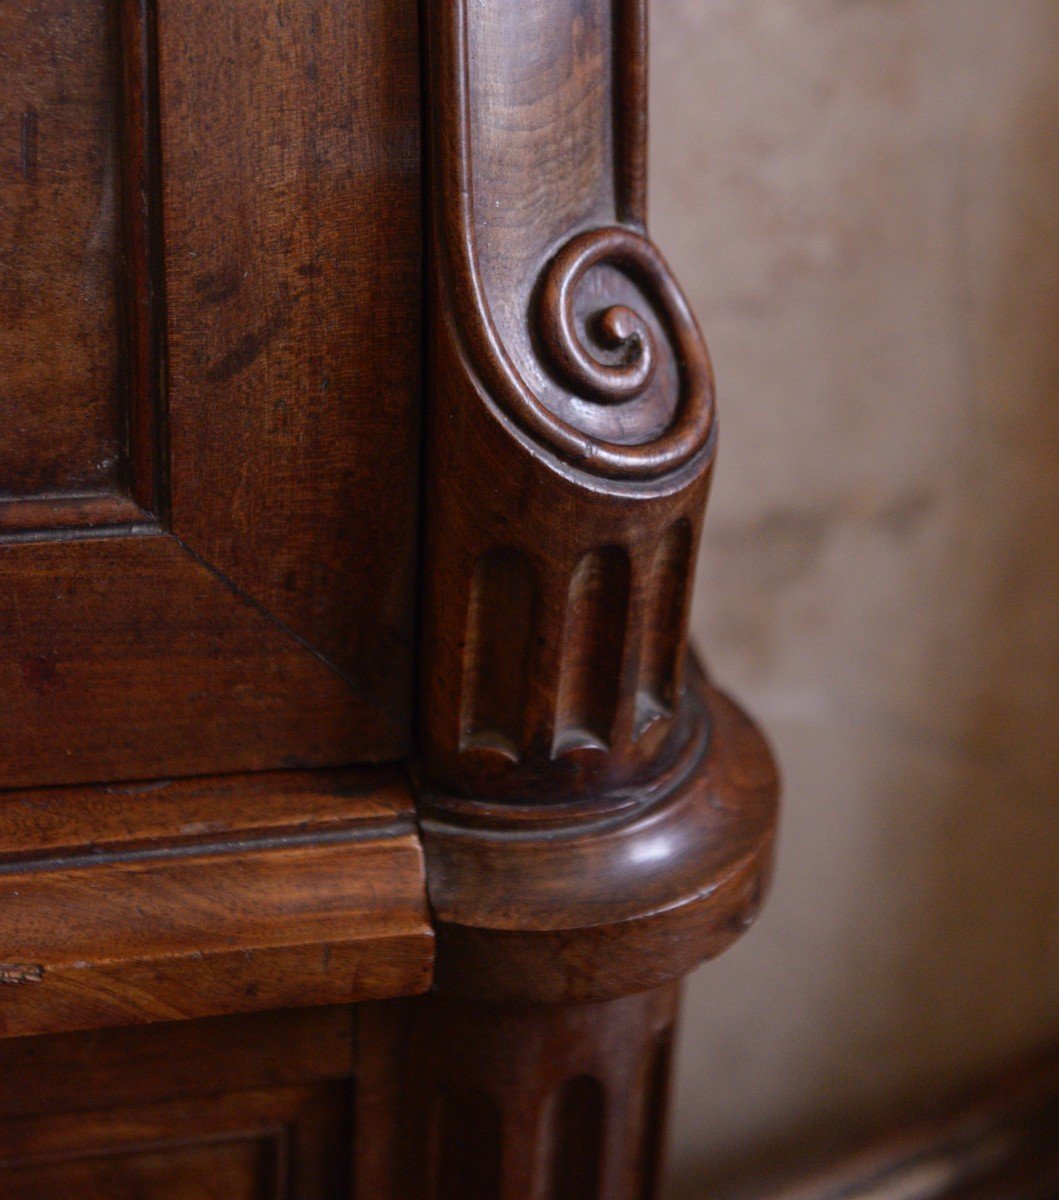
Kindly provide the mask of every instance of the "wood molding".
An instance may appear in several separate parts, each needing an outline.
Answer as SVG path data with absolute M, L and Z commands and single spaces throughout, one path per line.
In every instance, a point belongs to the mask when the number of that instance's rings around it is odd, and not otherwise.
M 342 771 L 277 773 L 71 789 L 7 793 L 0 809 L 0 1037 L 180 1019 L 296 1005 L 340 1003 L 419 993 L 431 984 L 433 937 L 426 906 L 422 858 L 409 791 L 401 773 L 391 768 L 360 768 Z
M 644 230 L 646 21 L 642 0 L 433 1 L 426 6 L 431 180 L 431 332 L 419 764 L 420 812 L 439 938 L 438 989 L 465 997 L 567 1001 L 607 998 L 658 986 L 726 946 L 757 912 L 769 869 L 778 788 L 768 749 L 752 725 L 688 667 L 686 633 L 692 576 L 716 443 L 713 382 L 707 350 L 679 286 Z
M 446 994 L 493 1001 L 595 1002 L 659 987 L 727 948 L 752 922 L 762 903 L 771 867 L 777 782 L 772 758 L 758 730 L 728 698 L 704 684 L 696 670 L 681 712 L 691 724 L 679 758 L 636 786 L 573 803 L 536 808 L 422 796 L 420 810 L 430 894 L 438 943 L 436 988 Z
M 433 326 L 424 628 L 423 759 L 430 780 L 457 795 L 561 800 L 627 782 L 670 744 L 681 693 L 690 580 L 714 449 L 713 388 L 706 348 L 677 285 L 641 228 L 642 127 L 643 41 L 627 31 L 642 28 L 639 5 L 550 0 L 519 6 L 448 3 L 428 5 L 431 97 Z M 618 63 L 615 43 L 630 56 Z
M 355 1036 L 355 1010 L 347 1006 L 292 1010 L 41 1037 L 0 1039 L 0 1194 L 7 1200 L 47 1197 L 105 1198 L 109 1200 L 167 1196 L 223 1196 L 227 1200 L 297 1197 L 301 1200 L 332 1200 L 349 1194 L 349 1119 Z

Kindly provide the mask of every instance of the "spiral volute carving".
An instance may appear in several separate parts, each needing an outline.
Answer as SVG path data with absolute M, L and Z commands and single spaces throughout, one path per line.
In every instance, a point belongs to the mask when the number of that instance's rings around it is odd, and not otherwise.
M 647 476 L 678 468 L 703 449 L 709 440 L 713 421 L 713 385 L 706 349 L 687 303 L 659 251 L 647 238 L 629 227 L 616 226 L 582 232 L 565 244 L 546 266 L 540 282 L 536 313 L 538 334 L 546 366 L 576 394 L 597 404 L 612 405 L 634 402 L 647 393 L 656 377 L 660 351 L 652 324 L 626 303 L 605 304 L 579 322 L 576 311 L 577 294 L 591 269 L 601 266 L 613 267 L 628 276 L 650 302 L 677 361 L 679 394 L 673 419 L 660 436 L 644 444 L 625 445 L 603 441 L 585 442 L 588 436 L 538 406 L 531 424 L 567 457 L 580 445 L 582 456 L 609 475 Z
M 571 240 L 549 264 L 542 283 L 538 330 L 553 367 L 575 391 L 599 403 L 610 404 L 628 400 L 642 393 L 655 376 L 657 349 L 652 331 L 645 318 L 626 305 L 616 304 L 594 313 L 584 331 L 595 337 L 602 349 L 611 351 L 617 362 L 600 360 L 593 347 L 584 345 L 574 312 L 577 290 L 591 268 L 605 264 L 624 268 L 639 281 L 648 281 L 656 265 L 651 244 L 626 229 L 594 231 Z

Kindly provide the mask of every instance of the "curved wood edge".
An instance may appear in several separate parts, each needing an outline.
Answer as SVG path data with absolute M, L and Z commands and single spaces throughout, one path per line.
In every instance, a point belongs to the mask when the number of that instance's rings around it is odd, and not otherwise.
M 777 779 L 767 747 L 748 719 L 686 666 L 690 591 L 716 442 L 712 373 L 706 348 L 679 286 L 644 230 L 646 23 L 644 0 L 427 0 L 428 118 L 431 173 L 429 391 L 417 787 L 439 950 L 436 989 L 463 998 L 573 1002 L 608 998 L 661 986 L 725 947 L 753 919 L 768 875 L 776 816 Z
M 778 783 L 769 747 L 744 712 L 696 675 L 686 705 L 694 726 L 682 756 L 648 784 L 560 812 L 503 814 L 500 805 L 448 808 L 428 795 L 421 803 L 421 825 L 438 947 L 435 989 L 442 994 L 493 1001 L 590 1002 L 657 988 L 724 950 L 755 920 L 770 879 L 777 812 Z
M 439 270 L 435 284 L 444 291 L 455 334 L 494 403 L 541 446 L 593 473 L 618 479 L 649 479 L 668 474 L 708 451 L 713 430 L 713 381 L 705 346 L 683 294 L 656 247 L 641 233 L 644 164 L 645 54 L 643 0 L 616 0 L 598 7 L 611 21 L 593 22 L 592 6 L 574 1 L 520 6 L 521 15 L 480 5 L 471 20 L 467 0 L 435 0 L 427 5 L 433 121 L 434 223 Z M 540 191 L 537 216 L 554 202 L 580 208 L 561 248 L 549 245 L 545 220 L 510 225 L 504 210 L 521 203 L 512 190 L 519 184 L 491 172 L 504 161 L 489 136 L 498 132 L 557 160 L 568 152 L 574 122 L 566 111 L 550 112 L 550 102 L 570 84 L 581 92 L 599 82 L 608 98 L 596 124 L 610 129 L 615 162 L 598 178 L 587 160 L 563 197 Z M 591 433 L 576 414 L 556 407 L 533 383 L 517 348 L 506 336 L 511 318 L 521 322 L 534 280 L 496 294 L 492 270 L 511 248 L 518 259 L 537 257 L 543 342 L 552 366 L 568 374 L 572 359 L 579 364 L 572 383 L 588 398 L 607 406 L 639 399 L 638 425 L 664 401 L 651 389 L 657 340 L 670 340 L 676 353 L 677 401 L 669 420 L 650 437 L 629 437 L 627 419 L 611 422 L 609 433 Z M 611 263 L 631 273 L 644 291 L 630 308 L 619 294 L 596 302 L 589 322 L 558 339 L 547 332 L 560 324 L 560 296 L 578 287 L 588 266 Z M 554 94 L 526 100 L 549 70 L 560 75 Z M 506 78 L 489 71 L 489 49 L 500 51 Z M 598 187 L 607 191 L 611 212 L 587 202 Z M 595 56 L 612 54 L 610 79 L 601 78 Z M 648 308 L 657 310 L 660 328 L 645 321 Z M 532 167 L 548 170 L 547 159 L 537 158 Z

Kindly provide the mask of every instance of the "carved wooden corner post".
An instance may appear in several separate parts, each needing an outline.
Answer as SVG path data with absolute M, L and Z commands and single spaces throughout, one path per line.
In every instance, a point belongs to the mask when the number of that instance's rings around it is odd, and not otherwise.
M 373 1010 L 363 1036 L 401 1064 L 396 1077 L 361 1080 L 373 1130 L 359 1149 L 363 1195 L 413 1200 L 644 1200 L 653 1195 L 678 980 L 739 935 L 758 910 L 770 863 L 778 788 L 769 752 L 753 724 L 707 682 L 685 649 L 689 592 L 716 440 L 711 372 L 705 347 L 683 296 L 644 229 L 646 13 L 638 0 L 427 0 L 432 277 L 428 476 L 421 672 L 420 813 L 438 941 L 435 996 Z

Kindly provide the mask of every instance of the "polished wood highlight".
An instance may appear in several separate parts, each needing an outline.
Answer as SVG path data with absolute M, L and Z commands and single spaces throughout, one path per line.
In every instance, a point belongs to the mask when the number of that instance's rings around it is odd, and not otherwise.
M 8 793 L 0 806 L 0 1036 L 158 1021 L 292 1005 L 333 1003 L 415 993 L 430 986 L 434 940 L 426 906 L 422 853 L 415 831 L 410 793 L 393 769 L 359 768 L 347 771 L 286 773 Z
M 445 993 L 480 999 L 564 1003 L 606 999 L 657 987 L 722 951 L 751 924 L 763 900 L 771 868 L 777 781 L 771 756 L 757 729 L 734 704 L 695 675 L 682 711 L 689 726 L 683 754 L 659 768 L 654 780 L 565 806 L 507 808 L 498 803 L 443 801 L 436 811 L 429 795 L 420 800 L 428 884 L 438 941 L 436 987 Z
M 644 227 L 645 18 L 642 4 L 619 0 L 538 0 L 522 5 L 436 1 L 427 4 L 432 283 L 420 742 L 417 769 L 429 889 L 439 936 L 437 989 L 471 999 L 565 1002 L 608 998 L 657 987 L 721 948 L 752 921 L 761 901 L 770 864 L 777 788 L 769 751 L 750 723 L 688 667 L 686 632 L 691 576 L 716 444 L 713 381 L 705 345 L 680 290 Z
M 437 948 L 433 996 L 371 1011 L 381 1059 L 368 1058 L 362 1100 L 376 1115 L 359 1148 L 358 1172 L 368 1194 L 402 1200 L 650 1200 L 655 1196 L 676 980 L 744 932 L 761 907 L 771 867 L 779 783 L 769 749 L 751 721 L 707 682 L 686 644 L 691 579 L 716 447 L 714 384 L 707 350 L 679 286 L 645 230 L 646 11 L 640 0 L 427 0 L 430 303 L 419 741 L 414 766 Z
M 422 756 L 430 782 L 455 795 L 555 800 L 626 785 L 675 748 L 690 575 L 715 447 L 713 383 L 706 349 L 678 285 L 643 229 L 642 176 L 643 21 L 637 4 L 542 0 L 524 5 L 428 4 L 431 94 L 433 327 L 428 428 Z M 627 57 L 612 57 L 616 38 Z

